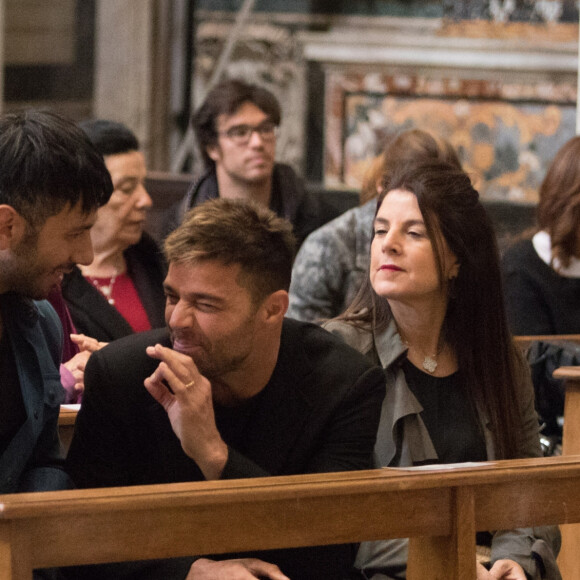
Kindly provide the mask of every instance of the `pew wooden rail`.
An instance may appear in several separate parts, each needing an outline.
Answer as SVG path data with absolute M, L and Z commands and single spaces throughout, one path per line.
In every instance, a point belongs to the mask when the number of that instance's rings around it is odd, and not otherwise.
M 517 335 L 513 337 L 515 342 L 523 349 L 529 347 L 532 342 L 537 341 L 551 342 L 556 344 L 569 343 L 580 343 L 580 335 L 576 334 L 571 334 L 567 335 Z
M 475 531 L 534 525 L 580 522 L 580 457 L 554 457 L 538 459 L 502 461 L 452 470 L 420 471 L 390 469 L 268 478 L 5 495 L 0 496 L 0 580 L 30 580 L 34 568 L 241 551 L 327 544 L 395 537 L 411 537 L 408 579 L 463 580 L 475 577 Z
M 78 412 L 77 406 L 67 405 L 62 405 L 60 409 L 58 421 L 59 434 L 63 448 L 67 453 L 73 436 L 76 419 Z
M 564 456 L 575 456 L 580 454 L 580 367 L 560 367 L 554 371 L 553 376 L 558 379 L 564 379 L 566 389 L 564 409 L 564 421 L 562 443 L 562 452 Z M 562 526 L 562 548 L 558 561 L 564 580 L 568 578 L 580 578 L 580 524 Z

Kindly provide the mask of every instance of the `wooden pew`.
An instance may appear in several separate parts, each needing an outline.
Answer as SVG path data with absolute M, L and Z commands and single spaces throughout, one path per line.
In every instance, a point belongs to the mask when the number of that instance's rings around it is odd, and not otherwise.
M 580 343 L 580 335 L 536 335 L 524 336 L 522 335 L 514 336 L 514 341 L 524 350 L 530 346 L 533 341 L 539 341 L 550 342 L 555 344 L 576 343 Z
M 409 580 L 463 580 L 475 577 L 475 531 L 535 525 L 580 522 L 580 457 L 552 457 L 543 459 L 502 461 L 458 469 L 429 471 L 393 469 L 238 480 L 6 495 L 0 497 L 0 579 L 30 580 L 34 568 L 241 551 L 328 544 L 396 537 L 411 537 L 408 576 Z
M 580 367 L 560 367 L 554 371 L 553 376 L 558 379 L 564 379 L 566 391 L 564 410 L 564 422 L 562 444 L 562 452 L 564 456 L 575 456 L 580 454 Z M 562 548 L 558 561 L 564 580 L 568 578 L 580 578 L 580 524 L 562 526 Z
M 72 406 L 67 406 L 63 405 L 60 409 L 58 423 L 60 439 L 65 453 L 68 451 L 72 438 L 78 410 Z

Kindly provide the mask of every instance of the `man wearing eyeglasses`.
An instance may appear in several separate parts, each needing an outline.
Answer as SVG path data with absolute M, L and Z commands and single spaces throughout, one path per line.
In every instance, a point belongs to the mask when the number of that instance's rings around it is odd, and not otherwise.
M 279 102 L 273 94 L 264 88 L 238 80 L 226 80 L 215 86 L 192 118 L 192 123 L 207 171 L 193 184 L 178 210 L 177 222 L 173 226 L 177 226 L 188 209 L 214 198 L 238 198 L 252 200 L 272 209 L 276 214 L 289 220 L 293 226 L 299 245 L 309 233 L 324 223 L 330 216 L 324 219 L 317 199 L 306 192 L 302 181 L 290 166 L 275 162 L 277 130 L 281 120 L 281 112 Z

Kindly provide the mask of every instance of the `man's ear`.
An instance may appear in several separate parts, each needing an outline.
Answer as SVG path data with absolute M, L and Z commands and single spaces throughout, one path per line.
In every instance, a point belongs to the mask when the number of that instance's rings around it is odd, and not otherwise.
M 211 145 L 206 147 L 206 152 L 209 157 L 215 162 L 218 162 L 221 158 L 221 150 L 218 144 L 217 143 L 213 145 Z
M 267 296 L 262 306 L 266 323 L 277 323 L 282 321 L 285 315 L 289 305 L 289 296 L 287 291 L 283 290 L 279 290 Z
M 26 224 L 22 217 L 12 206 L 5 204 L 0 204 L 0 250 L 5 250 L 13 247 L 14 243 L 20 240 L 25 230 Z

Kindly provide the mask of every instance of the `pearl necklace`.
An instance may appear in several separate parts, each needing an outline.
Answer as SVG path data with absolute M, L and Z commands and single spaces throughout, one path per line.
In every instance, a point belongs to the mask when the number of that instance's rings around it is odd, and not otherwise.
M 98 278 L 92 277 L 88 277 L 98 291 L 105 297 L 110 305 L 114 305 L 115 301 L 112 295 L 114 286 L 118 273 L 117 272 L 109 279 L 109 283 L 105 284 L 99 283 Z

